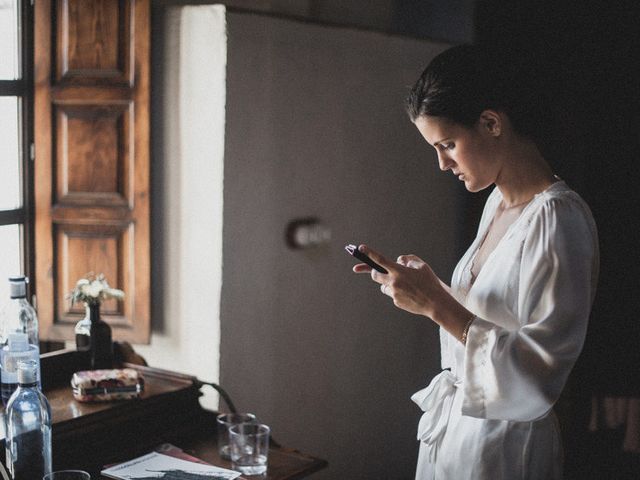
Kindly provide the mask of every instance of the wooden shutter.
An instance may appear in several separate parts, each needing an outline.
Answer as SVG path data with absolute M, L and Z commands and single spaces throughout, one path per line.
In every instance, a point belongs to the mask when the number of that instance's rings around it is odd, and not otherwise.
M 35 0 L 35 167 L 35 214 L 36 288 L 41 336 L 45 340 L 72 340 L 74 326 L 84 313 L 82 305 L 71 308 L 65 297 L 77 280 L 89 272 L 104 273 L 112 287 L 125 290 L 125 301 L 111 300 L 103 304 L 102 316 L 112 326 L 114 339 L 140 343 L 149 342 L 150 324 L 149 158 L 149 0 Z

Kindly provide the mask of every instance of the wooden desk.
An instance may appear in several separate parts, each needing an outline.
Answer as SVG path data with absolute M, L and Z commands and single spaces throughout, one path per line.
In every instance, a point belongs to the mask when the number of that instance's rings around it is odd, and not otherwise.
M 69 383 L 73 372 L 86 368 L 86 358 L 78 352 L 66 350 L 42 355 L 43 388 L 52 408 L 53 422 L 53 469 L 82 469 L 91 473 L 93 479 L 105 478 L 98 473 L 105 465 L 123 462 L 150 452 L 163 443 L 171 443 L 189 454 L 215 465 L 230 469 L 230 463 L 218 457 L 216 441 L 216 413 L 203 409 L 199 403 L 201 385 L 196 378 L 174 372 L 128 364 L 122 365 L 140 370 L 145 377 L 145 391 L 141 399 L 137 400 L 103 403 L 81 403 L 74 400 Z M 269 463 L 267 475 L 262 477 L 246 477 L 270 480 L 292 480 L 304 478 L 326 466 L 326 461 L 287 448 L 271 447 L 269 454 Z M 2 426 L 0 451 L 4 450 L 4 426 Z

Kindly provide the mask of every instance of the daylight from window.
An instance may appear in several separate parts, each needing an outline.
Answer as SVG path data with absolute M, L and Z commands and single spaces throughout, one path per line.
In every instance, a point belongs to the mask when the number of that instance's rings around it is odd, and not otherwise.
M 13 80 L 18 78 L 19 74 L 19 54 L 17 29 L 18 23 L 18 5 L 16 0 L 0 0 L 0 80 Z
M 24 207 L 22 185 L 21 131 L 22 119 L 21 105 L 22 97 L 15 92 L 25 91 L 20 88 L 21 68 L 20 69 L 19 14 L 20 1 L 16 0 L 0 0 L 0 171 L 0 303 L 9 297 L 7 277 L 23 274 L 23 238 Z
M 11 210 L 21 207 L 20 177 L 19 138 L 19 124 L 18 99 L 15 97 L 0 97 L 0 132 L 2 132 L 2 140 L 0 143 L 0 158 L 2 158 L 2 168 L 0 171 L 0 210 Z

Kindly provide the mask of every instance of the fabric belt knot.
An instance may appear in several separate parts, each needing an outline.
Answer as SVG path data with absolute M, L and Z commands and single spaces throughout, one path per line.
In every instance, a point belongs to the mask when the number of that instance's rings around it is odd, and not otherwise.
M 462 382 L 455 377 L 449 370 L 444 370 L 435 377 L 427 387 L 413 394 L 410 398 L 425 412 L 421 418 L 418 426 L 417 439 L 426 443 L 429 447 L 429 462 L 434 463 L 436 459 L 437 451 L 446 431 L 456 389 Z

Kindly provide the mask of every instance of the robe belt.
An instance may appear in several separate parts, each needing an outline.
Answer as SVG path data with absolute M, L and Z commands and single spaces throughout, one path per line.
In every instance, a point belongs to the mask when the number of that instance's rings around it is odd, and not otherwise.
M 418 427 L 417 439 L 426 443 L 429 448 L 429 460 L 432 464 L 436 461 L 437 450 L 441 443 L 447 427 L 456 389 L 462 382 L 455 377 L 449 370 L 444 370 L 435 377 L 427 387 L 413 394 L 410 398 L 425 412 L 421 418 Z

